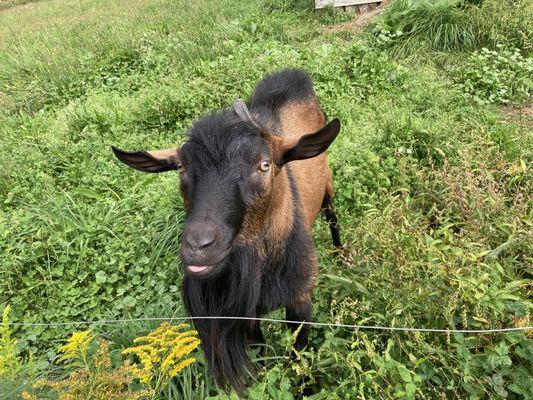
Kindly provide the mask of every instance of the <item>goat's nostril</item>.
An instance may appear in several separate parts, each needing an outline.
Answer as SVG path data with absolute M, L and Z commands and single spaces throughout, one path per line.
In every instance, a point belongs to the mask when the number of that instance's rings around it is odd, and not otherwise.
M 184 235 L 184 239 L 186 243 L 191 250 L 204 250 L 210 246 L 215 242 L 216 238 L 216 229 L 211 227 L 201 226 L 191 226 L 191 228 L 187 229 Z

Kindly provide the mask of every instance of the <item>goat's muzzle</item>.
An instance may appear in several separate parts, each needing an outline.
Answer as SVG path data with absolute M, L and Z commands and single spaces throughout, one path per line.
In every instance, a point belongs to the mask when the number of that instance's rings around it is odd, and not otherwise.
M 225 239 L 224 230 L 216 224 L 206 221 L 200 222 L 192 222 L 186 224 L 182 235 L 180 257 L 187 273 L 190 277 L 201 279 L 210 278 L 218 274 L 223 268 L 230 251 L 230 247 Z

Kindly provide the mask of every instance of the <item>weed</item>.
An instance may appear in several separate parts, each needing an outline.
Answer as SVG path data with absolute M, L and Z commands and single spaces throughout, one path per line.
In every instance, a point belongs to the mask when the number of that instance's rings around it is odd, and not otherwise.
M 501 44 L 508 48 L 516 47 L 526 54 L 530 54 L 533 49 L 533 8 L 528 0 L 519 0 L 515 1 L 505 0 L 485 0 L 471 9 L 470 16 L 476 28 L 476 32 L 482 43 L 491 47 Z
M 9 305 L 4 308 L 2 318 L 2 323 L 0 331 L 0 379 L 15 378 L 21 369 L 22 363 L 19 356 L 17 354 L 17 342 L 12 337 L 11 330 L 9 326 L 9 319 L 10 307 Z
M 524 58 L 518 49 L 506 49 L 499 45 L 493 51 L 483 47 L 480 51 L 474 52 L 463 67 L 459 68 L 454 74 L 455 79 L 460 83 L 462 89 L 473 96 L 474 100 L 480 103 L 522 103 L 530 101 L 533 91 L 533 57 Z
M 24 392 L 22 396 L 26 400 L 39 400 L 37 393 L 46 393 L 46 389 L 51 390 L 59 400 L 67 400 L 71 399 L 80 400 L 122 400 L 129 399 L 134 400 L 146 398 L 150 392 L 146 391 L 132 391 L 128 388 L 131 382 L 130 369 L 127 365 L 117 368 L 113 368 L 109 352 L 109 345 L 107 341 L 101 340 L 93 354 L 89 354 L 89 347 L 95 338 L 90 331 L 74 332 L 60 350 L 63 354 L 62 359 L 69 363 L 69 370 L 68 377 L 61 380 L 41 379 L 34 383 L 34 393 Z
M 396 0 L 380 15 L 374 20 L 372 30 L 376 34 L 378 42 L 384 46 L 392 48 L 394 55 L 408 55 L 423 49 L 449 51 L 470 49 L 478 43 L 475 29 L 467 14 L 458 7 L 463 2 L 459 0 L 439 0 L 435 1 L 419 0 Z

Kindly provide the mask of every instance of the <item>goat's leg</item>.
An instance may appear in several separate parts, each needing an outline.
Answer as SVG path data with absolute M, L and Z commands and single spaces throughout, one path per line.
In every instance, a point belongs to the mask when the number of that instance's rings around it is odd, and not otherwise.
M 255 344 L 261 345 L 265 343 L 265 341 L 260 325 L 260 321 L 252 321 L 252 327 L 250 333 L 250 343 L 253 345 L 257 345 Z
M 310 322 L 312 318 L 312 304 L 311 302 L 310 293 L 304 294 L 306 295 L 296 297 L 290 304 L 286 306 L 286 319 L 292 321 L 305 321 Z M 309 325 L 304 324 L 299 332 L 294 345 L 294 349 L 297 351 L 302 350 L 308 343 Z M 302 378 L 304 386 L 302 395 L 309 397 L 316 393 L 311 385 L 311 378 L 308 376 L 303 376 Z M 288 323 L 289 328 L 294 332 L 299 328 L 301 324 L 295 323 Z M 291 357 L 295 358 L 296 354 L 292 351 Z
M 333 205 L 331 192 L 327 190 L 324 196 L 322 204 L 322 211 L 327 223 L 328 223 L 331 233 L 334 246 L 338 249 L 342 249 L 342 244 L 340 239 L 340 235 L 337 217 Z
M 265 352 L 265 341 L 260 325 L 260 321 L 252 321 L 251 320 L 252 324 L 249 336 L 249 341 L 250 345 L 255 347 L 255 346 L 259 347 L 259 356 L 263 356 Z
M 312 306 L 309 293 L 304 295 L 294 298 L 286 307 L 286 319 L 290 321 L 305 321 L 310 322 L 312 317 Z M 309 326 L 304 324 L 299 332 L 295 342 L 295 350 L 302 350 L 307 344 L 308 340 Z M 301 324 L 297 323 L 286 323 L 293 333 L 298 329 Z

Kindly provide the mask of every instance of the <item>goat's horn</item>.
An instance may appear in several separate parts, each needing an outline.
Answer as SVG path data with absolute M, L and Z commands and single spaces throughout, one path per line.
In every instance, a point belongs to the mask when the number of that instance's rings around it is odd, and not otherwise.
M 239 117 L 241 119 L 245 121 L 249 122 L 257 128 L 261 130 L 261 128 L 252 117 L 248 108 L 244 101 L 240 99 L 237 99 L 233 104 L 233 108 L 236 113 Z

